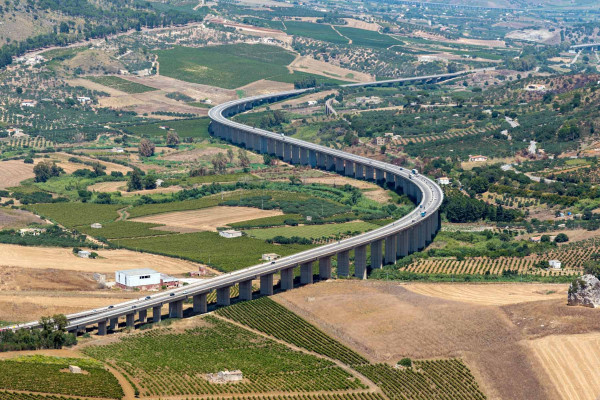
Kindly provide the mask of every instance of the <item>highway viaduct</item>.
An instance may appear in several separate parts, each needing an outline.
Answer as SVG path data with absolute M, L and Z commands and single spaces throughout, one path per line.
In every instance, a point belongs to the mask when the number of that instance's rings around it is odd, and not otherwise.
M 213 107 L 209 112 L 211 134 L 223 140 L 259 153 L 273 155 L 288 163 L 333 171 L 352 178 L 373 181 L 406 195 L 416 203 L 416 208 L 407 215 L 387 225 L 366 233 L 289 256 L 268 263 L 260 264 L 143 298 L 129 301 L 102 308 L 67 315 L 68 322 L 67 331 L 78 332 L 97 325 L 99 335 L 104 335 L 119 324 L 119 319 L 124 317 L 126 326 L 132 328 L 137 324 L 146 324 L 151 310 L 153 323 L 161 322 L 163 305 L 168 304 L 170 318 L 183 318 L 183 303 L 191 298 L 195 315 L 208 312 L 207 295 L 215 290 L 217 295 L 217 306 L 229 306 L 231 289 L 235 285 L 239 285 L 239 300 L 251 300 L 253 296 L 253 281 L 258 280 L 260 284 L 260 295 L 272 295 L 274 291 L 274 275 L 280 273 L 280 287 L 283 291 L 294 289 L 296 268 L 300 270 L 300 285 L 313 284 L 313 265 L 318 263 L 318 280 L 324 280 L 332 278 L 332 258 L 337 257 L 337 277 L 349 277 L 351 255 L 354 260 L 354 276 L 359 279 L 367 279 L 367 254 L 370 249 L 370 268 L 377 269 L 386 264 L 394 264 L 397 259 L 426 248 L 440 228 L 440 207 L 444 198 L 440 187 L 429 178 L 401 167 L 333 149 L 231 121 L 229 117 L 263 104 L 279 101 L 308 92 L 313 89 L 300 89 L 291 91 L 236 100 Z M 345 87 L 372 86 L 384 86 L 416 82 L 435 82 L 459 77 L 471 71 L 347 85 Z M 39 320 L 12 326 L 5 329 L 40 328 Z

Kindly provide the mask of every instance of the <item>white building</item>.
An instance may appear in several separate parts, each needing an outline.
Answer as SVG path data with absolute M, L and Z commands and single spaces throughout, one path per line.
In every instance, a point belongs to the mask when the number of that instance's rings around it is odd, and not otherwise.
M 262 260 L 267 261 L 272 261 L 277 259 L 281 256 L 275 253 L 264 253 L 266 254 L 262 254 Z
M 235 382 L 243 380 L 243 375 L 241 371 L 239 370 L 232 371 L 224 370 L 226 371 L 221 371 L 217 373 L 217 379 L 222 381 L 229 382 Z
M 230 229 L 231 230 L 227 230 L 219 231 L 219 235 L 222 237 L 227 238 L 232 238 L 241 237 L 243 232 Z
M 158 272 L 152 269 L 146 268 L 142 268 L 140 269 L 121 270 L 115 272 L 115 276 L 116 286 L 123 289 L 129 289 L 150 290 L 157 289 L 163 286 L 174 287 L 179 286 L 179 280 L 175 278 Z
M 33 100 L 23 100 L 20 105 L 22 106 L 20 107 L 35 107 L 37 103 L 37 101 Z
M 449 185 L 450 183 L 450 178 L 446 177 L 441 177 L 437 179 L 438 184 L 443 185 Z
M 19 233 L 22 237 L 27 235 L 34 236 L 38 236 L 42 233 L 46 231 L 46 229 L 36 228 L 23 228 L 19 230 Z
M 480 155 L 469 155 L 469 162 L 483 162 L 487 161 L 488 158 L 486 156 Z
M 557 260 L 549 260 L 548 263 L 551 268 L 556 269 L 561 269 L 561 261 Z
M 546 86 L 542 84 L 529 84 L 526 88 L 527 91 L 539 91 L 541 92 L 546 91 Z
M 77 96 L 77 101 L 81 103 L 82 104 L 86 104 L 90 102 L 91 100 L 91 98 L 86 96 Z
M 317 105 L 317 101 L 311 100 L 307 102 L 308 106 L 312 106 Z
M 124 149 L 121 147 L 113 147 L 111 150 L 112 153 L 124 153 Z
M 90 258 L 91 254 L 91 252 L 86 250 L 81 250 L 76 254 L 81 258 Z
M 98 223 L 94 223 L 90 225 L 91 228 L 96 229 L 100 229 L 102 228 L 102 224 Z

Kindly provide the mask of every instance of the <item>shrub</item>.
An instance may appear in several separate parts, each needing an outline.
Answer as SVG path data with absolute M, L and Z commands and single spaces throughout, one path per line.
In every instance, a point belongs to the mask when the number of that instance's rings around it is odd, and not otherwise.
M 412 367 L 412 360 L 409 358 L 402 358 L 398 363 L 400 366 L 407 367 L 407 368 Z

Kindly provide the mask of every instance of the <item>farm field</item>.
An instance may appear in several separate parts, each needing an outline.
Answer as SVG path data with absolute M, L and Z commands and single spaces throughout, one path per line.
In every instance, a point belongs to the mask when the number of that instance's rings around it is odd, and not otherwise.
M 337 27 L 336 29 L 343 35 L 347 37 L 351 40 L 353 45 L 377 48 L 386 48 L 393 46 L 403 45 L 402 41 L 394 39 L 392 36 L 381 34 L 377 32 L 349 27 Z
M 331 238 L 364 232 L 378 228 L 380 226 L 367 222 L 360 221 L 358 222 L 352 222 L 332 224 L 296 226 L 292 227 L 280 227 L 261 229 L 254 229 L 245 231 L 249 236 L 264 240 L 271 239 L 277 236 L 290 237 L 296 236 L 314 240 Z
M 320 24 L 308 22 L 294 21 L 286 21 L 285 25 L 287 28 L 285 32 L 291 35 L 301 36 L 317 40 L 339 44 L 348 44 L 349 41 L 336 32 L 329 24 Z
M 198 210 L 184 211 L 153 215 L 130 220 L 135 222 L 158 224 L 163 225 L 159 230 L 165 230 L 186 233 L 184 232 L 217 231 L 217 227 L 223 227 L 231 223 L 235 223 L 260 218 L 277 216 L 284 214 L 279 210 L 263 210 L 247 207 L 235 207 L 217 206 Z
M 120 192 L 122 197 L 129 197 L 139 195 L 144 195 L 162 193 L 172 193 L 180 191 L 182 188 L 176 185 L 172 186 L 165 187 L 161 187 L 154 189 L 146 189 L 127 192 L 127 181 L 109 181 L 107 182 L 101 182 L 88 186 L 87 190 L 91 191 L 100 192 L 106 192 L 110 193 L 115 192 Z
M 261 255 L 267 253 L 276 253 L 282 256 L 290 255 L 308 249 L 313 246 L 296 244 L 283 246 L 265 243 L 264 241 L 244 236 L 230 239 L 221 238 L 217 232 L 199 232 L 183 234 L 133 239 L 114 240 L 115 244 L 131 249 L 135 249 L 151 253 L 177 257 L 209 265 L 224 272 L 229 272 L 261 263 Z
M 41 216 L 57 222 L 67 227 L 72 227 L 84 225 L 89 225 L 97 222 L 104 223 L 113 221 L 119 217 L 117 210 L 122 209 L 124 205 L 106 204 L 80 203 L 42 203 L 30 205 L 26 208 Z
M 21 210 L 14 210 L 2 208 L 0 211 L 0 229 L 15 228 L 19 228 L 26 227 L 29 223 L 45 224 L 45 221 L 41 219 L 35 215 L 27 211 Z
M 21 160 L 0 161 L 0 189 L 4 189 L 9 187 L 18 186 L 21 181 L 34 177 L 33 168 L 33 164 L 26 164 Z
M 208 129 L 209 119 L 205 117 L 204 118 L 177 120 L 159 123 L 141 124 L 128 126 L 124 129 L 129 133 L 146 137 L 156 137 L 161 136 L 166 137 L 167 133 L 167 129 L 161 129 L 160 126 L 166 126 L 176 132 L 180 138 L 188 137 L 197 138 L 208 138 L 209 136 Z
M 166 235 L 173 233 L 163 228 L 161 224 L 147 223 L 131 221 L 127 221 L 116 221 L 103 224 L 102 228 L 93 228 L 86 226 L 77 228 L 78 231 L 82 232 L 94 237 L 100 237 L 108 239 L 114 239 L 151 236 Z
M 206 316 L 196 322 L 196 326 L 180 333 L 152 331 L 147 333 L 124 338 L 120 341 L 104 346 L 89 346 L 83 350 L 85 354 L 103 361 L 113 360 L 117 367 L 123 370 L 134 379 L 144 396 L 160 396 L 244 393 L 340 391 L 367 388 L 362 382 L 330 361 L 297 351 L 212 316 Z M 234 384 L 224 385 L 210 382 L 204 375 L 217 372 L 224 369 L 243 371 L 244 381 Z M 161 356 L 155 356 L 158 348 Z M 193 375 L 197 379 L 188 379 Z
M 89 76 L 85 78 L 98 84 L 122 91 L 123 92 L 132 94 L 139 93 L 143 93 L 156 90 L 157 89 L 147 86 L 118 77 L 114 76 Z

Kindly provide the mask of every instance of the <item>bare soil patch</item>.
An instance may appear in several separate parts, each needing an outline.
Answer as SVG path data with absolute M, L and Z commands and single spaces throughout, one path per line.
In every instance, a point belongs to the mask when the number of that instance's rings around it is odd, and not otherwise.
M 89 273 L 100 273 L 111 274 L 118 270 L 140 268 L 152 268 L 167 274 L 181 274 L 199 269 L 199 264 L 179 259 L 144 253 L 140 253 L 128 250 L 95 250 L 101 258 L 95 259 L 84 259 L 73 255 L 71 248 L 59 248 L 24 246 L 0 244 L 0 269 L 6 266 L 30 269 L 46 269 L 71 270 Z
M 342 25 L 345 27 L 349 27 L 373 31 L 378 31 L 381 27 L 377 24 L 359 20 L 351 18 L 344 18 L 344 19 L 347 23 L 347 25 Z
M 417 283 L 411 283 L 403 286 L 409 291 L 423 295 L 449 300 L 481 305 L 494 305 L 496 306 L 544 300 L 566 299 L 568 285 L 562 284 L 453 284 Z
M 199 210 L 195 210 L 167 213 L 142 217 L 133 219 L 131 221 L 163 224 L 159 230 L 167 230 L 181 232 L 216 231 L 218 227 L 223 227 L 230 223 L 240 222 L 260 218 L 280 215 L 284 214 L 279 210 L 263 210 L 247 207 L 236 207 L 218 206 Z
M 45 221 L 40 218 L 36 215 L 30 212 L 23 210 L 16 210 L 4 208 L 0 208 L 0 229 L 12 228 L 14 229 L 18 228 L 22 228 L 32 223 L 45 224 Z
M 8 187 L 18 186 L 21 181 L 34 177 L 33 168 L 33 164 L 26 164 L 21 160 L 10 160 L 8 161 L 4 161 L 0 163 L 0 189 L 4 189 Z
M 245 93 L 245 96 L 252 96 L 272 93 L 276 93 L 282 91 L 288 91 L 294 89 L 294 85 L 290 83 L 279 82 L 262 79 L 238 88 L 236 89 Z
M 365 190 L 363 193 L 364 196 L 370 199 L 384 204 L 390 202 L 390 196 L 386 190 L 375 184 L 370 182 L 348 178 L 349 177 L 342 177 L 338 175 L 331 175 L 327 176 L 310 178 L 304 178 L 303 183 L 316 183 L 330 185 L 340 185 L 342 186 L 348 184 L 361 190 Z
M 333 64 L 315 59 L 309 56 L 298 56 L 289 66 L 290 69 L 325 76 L 332 78 L 357 82 L 369 82 L 375 80 L 371 75 L 341 67 Z
M 413 293 L 398 283 L 353 281 L 339 281 L 311 285 L 275 296 L 276 300 L 289 307 L 330 334 L 360 351 L 374 361 L 396 363 L 401 357 L 410 357 L 415 359 L 457 357 L 463 358 L 478 380 L 489 399 L 538 399 L 543 400 L 560 398 L 537 360 L 523 343 L 523 337 L 518 327 L 514 326 L 499 307 L 485 306 L 442 299 Z

